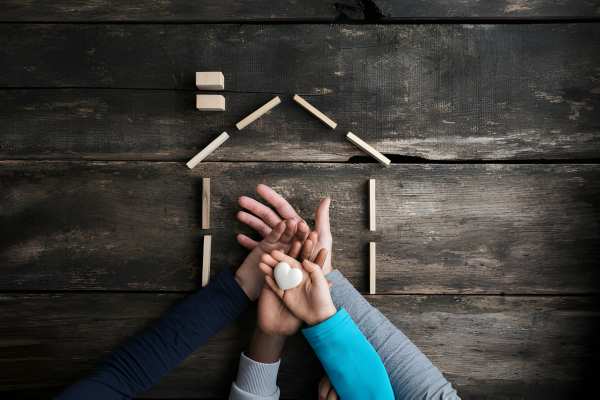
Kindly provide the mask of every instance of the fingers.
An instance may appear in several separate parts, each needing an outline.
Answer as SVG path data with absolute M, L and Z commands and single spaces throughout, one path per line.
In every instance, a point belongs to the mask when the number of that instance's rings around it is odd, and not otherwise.
M 277 243 L 282 237 L 284 235 L 287 228 L 286 223 L 282 220 L 279 224 L 274 227 L 271 231 L 265 238 L 266 241 L 270 243 Z
M 239 211 L 237 214 L 237 219 L 241 222 L 247 225 L 258 233 L 263 237 L 265 237 L 272 231 L 271 227 L 266 224 L 263 220 L 258 218 L 255 216 L 244 211 Z
M 318 392 L 319 400 L 327 400 L 327 397 L 332 387 L 330 382 L 327 376 L 325 376 L 320 380 L 319 385 Z
M 302 266 L 306 271 L 309 275 L 312 282 L 314 284 L 321 287 L 329 287 L 328 282 L 324 276 L 323 272 L 320 266 L 308 260 L 304 260 L 302 263 Z
M 289 243 L 295 235 L 298 223 L 295 221 L 290 220 L 286 220 L 285 223 L 286 228 L 285 230 L 279 239 L 281 242 L 285 243 Z
M 244 234 L 238 234 L 236 237 L 238 243 L 244 247 L 249 250 L 253 250 L 258 244 L 258 242 L 252 239 L 246 235 Z
M 299 253 L 300 254 L 302 247 L 303 249 L 303 244 L 299 241 L 298 240 L 294 240 L 292 243 L 290 250 L 288 251 L 288 255 L 293 258 L 298 258 Z
M 265 205 L 254 199 L 247 196 L 241 196 L 238 200 L 238 204 L 243 208 L 247 210 L 261 219 L 265 223 L 272 228 L 278 224 L 282 219 L 269 207 Z
M 322 199 L 316 211 L 315 216 L 315 226 L 317 231 L 322 235 L 331 235 L 330 228 L 329 208 L 330 208 L 331 199 L 329 197 Z
M 266 264 L 262 262 L 259 263 L 259 268 L 265 275 L 273 277 L 273 268 Z
M 273 250 L 275 251 L 271 252 L 271 257 L 274 261 L 273 267 L 278 263 L 282 261 L 286 262 L 292 267 L 300 268 L 300 263 L 295 259 L 290 257 L 281 251 L 279 250 Z M 265 260 L 265 256 L 267 255 L 263 255 L 263 260 Z
M 302 263 L 303 268 L 311 275 L 311 279 L 313 274 L 314 273 L 321 270 L 320 267 L 308 260 L 303 260 Z
M 301 253 L 301 260 L 308 259 L 309 261 L 312 254 L 315 243 L 310 238 L 306 240 L 302 246 Z
M 301 219 L 292 206 L 280 195 L 268 186 L 263 184 L 259 184 L 256 189 L 257 193 L 272 206 L 273 206 L 279 215 L 284 219 L 292 219 L 299 220 Z
M 312 231 L 309 235 L 307 241 L 309 240 L 311 241 L 313 245 L 310 249 L 310 253 L 308 255 L 305 259 L 313 260 L 316 252 L 318 240 L 319 238 L 318 234 L 316 231 Z
M 269 254 L 263 254 L 261 257 L 261 262 L 270 267 L 273 268 L 276 266 L 279 261 L 277 260 Z
M 296 234 L 296 238 L 300 243 L 304 243 L 308 236 L 310 232 L 310 228 L 306 222 L 301 220 L 298 224 L 298 226 Z
M 325 248 L 321 248 L 317 254 L 313 262 L 322 268 L 327 258 L 328 252 Z
M 274 280 L 270 276 L 266 275 L 265 277 L 265 281 L 269 288 L 281 299 L 283 299 L 284 291 L 278 287 Z

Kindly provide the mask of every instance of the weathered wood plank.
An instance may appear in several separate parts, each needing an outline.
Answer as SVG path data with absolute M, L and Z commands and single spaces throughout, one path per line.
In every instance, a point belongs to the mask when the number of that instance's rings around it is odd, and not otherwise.
M 592 370 L 597 353 L 597 325 L 599 316 L 594 299 L 589 297 L 391 296 L 373 296 L 374 304 L 408 335 L 455 384 L 463 398 L 565 398 L 581 390 L 586 378 L 586 370 Z M 126 338 L 160 315 L 167 306 L 181 297 L 173 294 L 120 294 L 5 294 L 0 297 L 0 335 L 2 339 L 0 391 L 55 389 L 86 374 L 95 363 Z M 238 355 L 246 344 L 253 325 L 253 317 L 249 314 L 246 319 L 225 330 L 198 351 L 146 396 L 153 397 L 192 397 L 199 398 L 224 397 L 235 374 Z M 279 382 L 284 398 L 306 398 L 313 393 L 321 373 L 315 358 L 309 355 L 305 342 L 299 339 L 290 342 L 284 357 Z
M 1 21 L 188 21 L 252 21 L 277 20 L 290 21 L 315 20 L 330 21 L 351 19 L 371 22 L 421 18 L 542 18 L 555 17 L 586 18 L 600 15 L 600 11 L 594 1 L 576 0 L 561 1 L 557 0 L 506 0 L 487 2 L 472 0 L 457 2 L 442 0 L 424 2 L 416 0 L 406 0 L 401 2 L 392 0 L 378 0 L 374 1 L 356 0 L 328 1 L 319 0 L 287 1 L 248 0 L 231 2 L 225 2 L 213 0 L 198 2 L 191 0 L 173 0 L 157 2 L 152 0 L 120 1 L 116 4 L 107 0 L 86 1 L 85 6 L 75 0 L 61 0 L 50 2 L 39 0 L 24 1 L 14 0 L 6 0 L 2 13 Z
M 137 162 L 35 162 L 6 161 L 0 163 L 0 290 L 90 289 L 129 290 L 188 290 L 198 287 L 201 267 L 201 177 L 212 178 L 213 271 L 239 264 L 245 255 L 233 236 L 242 227 L 234 221 L 237 196 L 253 193 L 256 184 L 263 181 L 281 191 L 307 218 L 311 217 L 320 197 L 327 195 L 333 198 L 332 221 L 335 240 L 334 265 L 345 272 L 359 288 L 366 292 L 368 277 L 368 241 L 377 241 L 378 293 L 598 293 L 598 261 L 600 257 L 600 166 L 591 164 L 575 165 L 398 164 L 384 170 L 376 164 L 216 163 L 202 163 L 191 172 L 181 163 Z M 378 230 L 373 233 L 368 231 L 368 198 L 365 186 L 368 178 L 378 179 Z
M 505 115 L 498 117 L 506 122 L 487 126 L 477 131 L 468 128 L 474 117 L 484 124 L 475 108 L 465 116 L 462 111 L 431 111 L 418 118 L 393 112 L 396 100 L 392 99 L 381 105 L 384 114 L 359 109 L 355 100 L 361 96 L 312 96 L 311 101 L 332 112 L 340 125 L 336 131 L 329 132 L 288 99 L 273 112 L 239 133 L 233 125 L 243 116 L 266 100 L 270 95 L 252 94 L 227 94 L 228 112 L 209 114 L 197 112 L 194 107 L 194 92 L 117 90 L 0 90 L 0 159 L 81 159 L 114 160 L 188 160 L 225 129 L 233 135 L 222 150 L 210 155 L 209 160 L 272 161 L 344 161 L 364 154 L 345 139 L 345 132 L 359 125 L 360 135 L 387 154 L 419 156 L 431 159 L 566 159 L 597 158 L 600 153 L 600 112 L 583 110 L 576 116 L 569 101 L 556 100 L 552 105 L 547 98 L 533 98 L 530 111 L 521 106 Z M 590 97 L 590 106 L 600 110 L 599 96 Z
M 394 26 L 248 25 L 0 25 L 0 64 L 4 66 L 0 87 L 82 87 L 186 89 L 180 92 L 157 90 L 0 90 L 0 158 L 30 158 L 153 159 L 183 160 L 221 131 L 234 129 L 234 123 L 278 92 L 286 102 L 267 116 L 243 131 L 229 154 L 230 160 L 343 160 L 360 153 L 342 139 L 347 130 L 354 132 L 384 153 L 438 159 L 542 159 L 597 158 L 600 153 L 600 24 L 540 25 L 412 25 Z M 194 110 L 194 72 L 213 69 L 224 70 L 226 78 L 228 112 L 208 116 Z M 307 94 L 307 99 L 341 125 L 331 133 L 292 102 L 292 93 Z

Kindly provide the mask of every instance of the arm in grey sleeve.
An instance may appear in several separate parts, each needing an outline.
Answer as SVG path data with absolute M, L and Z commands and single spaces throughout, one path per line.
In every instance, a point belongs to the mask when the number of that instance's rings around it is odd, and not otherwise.
M 276 384 L 277 377 L 280 361 L 271 364 L 261 363 L 253 360 L 242 353 L 240 359 L 236 381 L 232 383 L 229 400 L 278 400 L 280 396 L 280 391 Z
M 441 373 L 417 347 L 377 309 L 368 303 L 364 297 L 352 286 L 337 269 L 325 276 L 332 284 L 331 292 L 336 308 L 345 308 L 368 340 L 376 350 L 383 362 L 390 379 L 396 399 L 433 399 L 454 400 L 459 398 L 452 386 Z

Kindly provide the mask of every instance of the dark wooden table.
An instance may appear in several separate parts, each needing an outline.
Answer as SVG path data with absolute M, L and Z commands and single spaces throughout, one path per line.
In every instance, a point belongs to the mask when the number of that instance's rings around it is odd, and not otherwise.
M 600 271 L 600 0 L 530 1 L 319 1 L 91 1 L 83 6 L 74 1 L 7 0 L 0 11 L 0 397 L 46 397 L 90 371 L 94 364 L 128 337 L 158 317 L 170 305 L 198 287 L 201 267 L 201 177 L 212 177 L 213 272 L 238 265 L 244 255 L 233 234 L 246 229 L 235 222 L 236 199 L 264 181 L 283 193 L 305 216 L 311 215 L 321 195 L 333 197 L 334 262 L 363 293 L 367 287 L 367 242 L 378 241 L 378 295 L 368 298 L 414 340 L 467 398 L 565 398 L 583 389 L 597 367 Z M 157 398 L 220 398 L 226 396 L 254 321 L 251 313 L 213 339 L 145 396 Z M 287 348 L 279 380 L 284 398 L 308 398 L 321 374 L 304 341 L 296 337 Z M 195 111 L 194 72 L 220 69 L 226 76 L 227 112 L 208 114 Z M 350 129 L 388 155 L 395 164 L 384 170 L 343 139 Z M 233 137 L 192 172 L 183 163 L 224 129 Z M 276 94 L 285 102 L 242 132 L 235 131 L 234 123 Z M 290 100 L 298 92 L 340 124 L 330 131 Z M 378 232 L 368 231 L 366 183 L 371 176 L 378 180 Z

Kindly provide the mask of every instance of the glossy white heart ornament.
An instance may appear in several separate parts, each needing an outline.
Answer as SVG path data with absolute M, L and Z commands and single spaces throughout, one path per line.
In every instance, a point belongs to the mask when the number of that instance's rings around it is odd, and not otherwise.
M 297 268 L 291 268 L 289 264 L 285 262 L 279 262 L 276 266 L 274 270 L 274 277 L 277 284 L 282 290 L 286 290 L 291 289 L 299 285 L 302 281 L 303 276 L 301 270 Z

